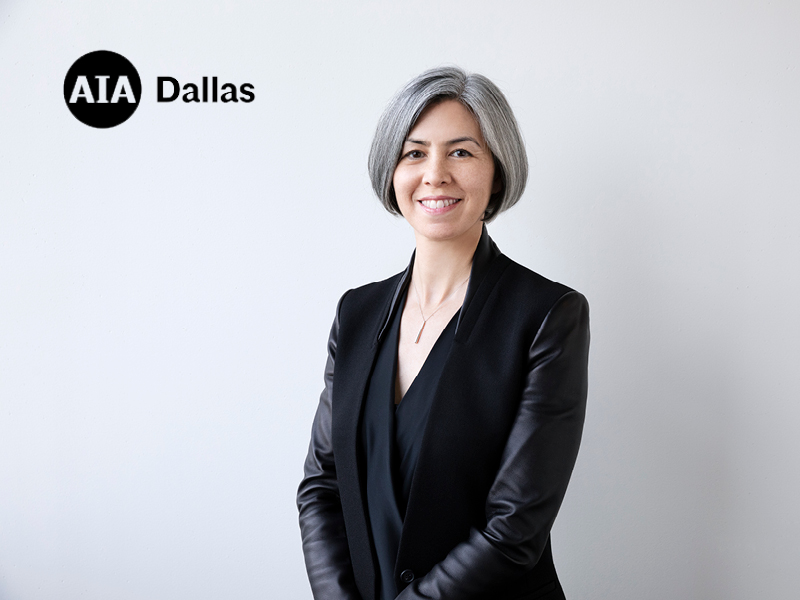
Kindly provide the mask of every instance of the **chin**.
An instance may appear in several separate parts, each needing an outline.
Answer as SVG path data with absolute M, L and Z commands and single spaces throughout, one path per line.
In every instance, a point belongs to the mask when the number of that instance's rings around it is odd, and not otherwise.
M 470 226 L 457 226 L 453 224 L 438 224 L 425 226 L 415 230 L 417 234 L 433 241 L 445 241 L 457 239 L 472 232 L 476 228 L 480 232 L 482 221 Z

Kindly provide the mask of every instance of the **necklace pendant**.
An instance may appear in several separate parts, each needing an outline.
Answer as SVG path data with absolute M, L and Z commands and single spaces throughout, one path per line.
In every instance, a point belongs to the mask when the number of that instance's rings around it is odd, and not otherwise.
M 419 344 L 418 343 L 420 339 L 426 323 L 426 321 L 423 321 L 423 323 L 419 331 L 415 341 L 415 344 Z

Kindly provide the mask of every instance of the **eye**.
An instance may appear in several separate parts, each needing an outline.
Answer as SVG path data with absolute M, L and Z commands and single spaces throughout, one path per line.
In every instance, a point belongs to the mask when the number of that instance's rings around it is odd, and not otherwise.
M 417 159 L 422 157 L 423 153 L 419 150 L 414 149 L 410 151 L 403 155 L 402 159 L 403 158 Z
M 472 156 L 472 154 L 468 151 L 464 149 L 457 149 L 452 152 L 453 153 L 451 154 L 458 158 L 463 158 Z

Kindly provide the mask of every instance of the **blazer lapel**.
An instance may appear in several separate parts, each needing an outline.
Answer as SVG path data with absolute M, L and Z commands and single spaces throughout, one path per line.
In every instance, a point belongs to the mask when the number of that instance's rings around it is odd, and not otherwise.
M 377 353 L 379 333 L 386 318 L 397 299 L 399 290 L 408 270 L 386 281 L 372 292 L 372 297 L 360 303 L 357 311 L 342 310 L 341 321 L 334 373 L 332 408 L 332 430 L 337 476 L 340 488 L 346 492 L 340 494 L 355 577 L 360 592 L 366 600 L 374 600 L 376 593 L 375 567 L 364 500 L 365 496 L 363 463 L 358 448 L 358 430 L 366 388 Z
M 474 255 L 469 284 L 458 320 L 455 339 L 461 342 L 466 341 L 485 303 L 487 298 L 509 261 L 500 251 L 489 235 L 485 223 Z

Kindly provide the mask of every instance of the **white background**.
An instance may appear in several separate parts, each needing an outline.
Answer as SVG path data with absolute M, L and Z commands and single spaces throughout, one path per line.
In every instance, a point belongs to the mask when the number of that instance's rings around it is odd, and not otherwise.
M 289 2 L 5 1 L 0 6 L 0 600 L 137 600 L 309 598 L 294 502 L 322 378 L 327 337 L 337 299 L 345 289 L 390 276 L 405 267 L 414 242 L 408 225 L 385 214 L 371 194 L 365 164 L 373 128 L 386 102 L 404 82 L 428 67 L 453 63 L 488 76 L 507 92 L 528 145 L 531 175 L 522 203 L 489 226 L 496 243 L 514 260 L 585 293 L 593 310 L 590 393 L 584 443 L 553 537 L 556 564 L 570 600 L 790 599 L 800 587 L 800 407 L 798 403 L 800 247 L 800 4 L 788 1 L 538 2 Z M 73 60 L 97 48 L 120 52 L 135 64 L 144 83 L 142 105 L 128 122 L 112 130 L 94 130 L 72 118 L 63 100 L 62 81 Z M 203 75 L 256 88 L 252 104 L 157 104 L 156 76 L 199 83 Z

